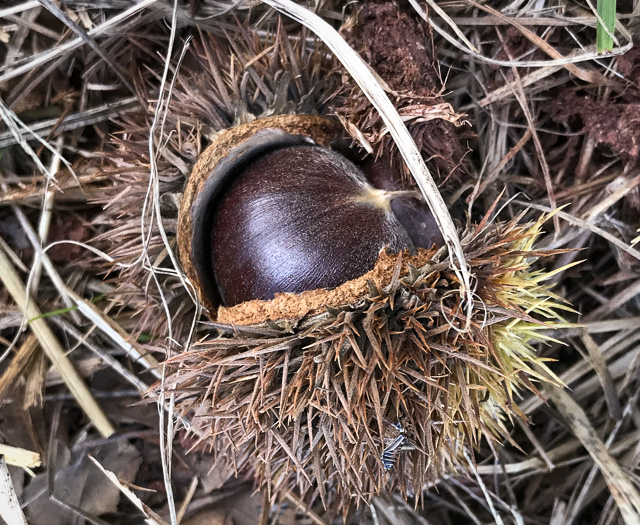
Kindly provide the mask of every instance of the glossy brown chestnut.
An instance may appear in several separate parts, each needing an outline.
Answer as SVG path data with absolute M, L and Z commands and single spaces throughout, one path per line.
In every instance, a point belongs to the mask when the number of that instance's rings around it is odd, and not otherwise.
M 217 205 L 212 224 L 211 239 L 211 266 L 222 304 L 230 306 L 254 299 L 271 300 L 279 291 L 296 293 L 319 288 L 332 288 L 362 275 L 372 269 L 381 251 L 386 248 L 396 252 L 406 249 L 413 251 L 414 246 L 406 231 L 391 210 L 391 194 L 370 185 L 362 171 L 341 155 L 327 148 L 312 144 L 302 144 L 283 147 L 259 157 L 238 174 Z
M 278 115 L 255 120 L 221 131 L 199 158 L 192 171 L 183 195 L 178 220 L 178 246 L 182 265 L 198 296 L 214 321 L 222 311 L 225 319 L 239 318 L 226 307 L 245 305 L 249 314 L 272 318 L 267 304 L 252 304 L 250 300 L 268 300 L 282 292 L 305 292 L 338 291 L 344 284 L 353 283 L 373 269 L 383 249 L 396 253 L 404 249 L 414 254 L 415 247 L 430 247 L 440 239 L 428 209 L 421 201 L 407 196 L 393 181 L 390 172 L 365 166 L 366 174 L 347 158 L 352 150 L 337 154 L 330 146 L 341 147 L 335 139 L 342 129 L 339 123 L 321 116 L 305 115 Z M 295 317 L 305 309 L 287 309 L 285 305 L 282 315 Z M 315 302 L 323 300 L 312 293 Z

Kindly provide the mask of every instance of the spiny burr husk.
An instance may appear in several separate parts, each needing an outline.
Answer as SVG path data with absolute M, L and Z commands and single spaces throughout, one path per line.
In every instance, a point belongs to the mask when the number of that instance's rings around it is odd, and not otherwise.
M 318 500 L 347 510 L 353 494 L 362 502 L 379 492 L 398 488 L 406 495 L 420 495 L 424 485 L 438 476 L 484 436 L 490 440 L 508 439 L 504 419 L 520 415 L 515 401 L 520 390 L 535 390 L 534 382 L 555 379 L 531 346 L 543 327 L 563 322 L 555 312 L 566 307 L 541 283 L 546 274 L 531 269 L 532 260 L 543 255 L 532 248 L 542 222 L 524 226 L 515 221 L 487 226 L 486 220 L 463 236 L 467 259 L 476 277 L 476 308 L 469 331 L 464 331 L 458 284 L 441 252 L 421 252 L 415 256 L 382 256 L 375 270 L 381 273 L 363 276 L 348 293 L 330 301 L 322 290 L 311 303 L 292 311 L 276 310 L 275 304 L 292 301 L 279 296 L 266 306 L 270 314 L 247 318 L 246 304 L 232 311 L 220 310 L 218 323 L 197 325 L 197 336 L 204 342 L 173 357 L 168 363 L 172 372 L 163 386 L 175 394 L 177 412 L 190 418 L 199 444 L 207 447 L 238 472 L 265 482 L 272 498 L 294 489 L 309 503 Z M 169 333 L 164 310 L 173 318 L 172 339 L 186 344 L 195 306 L 167 256 L 177 246 L 178 212 L 188 178 L 202 153 L 225 131 L 272 115 L 329 114 L 325 102 L 339 85 L 323 52 L 308 49 L 304 32 L 295 44 L 280 34 L 262 45 L 248 33 L 244 44 L 222 42 L 210 36 L 195 38 L 178 71 L 164 121 L 166 135 L 156 153 L 157 175 L 149 182 L 149 128 L 154 115 L 147 113 L 124 118 L 112 150 L 105 155 L 104 223 L 110 228 L 99 240 L 119 266 L 114 268 L 121 303 L 138 314 L 137 329 L 163 341 Z M 397 435 L 400 422 L 407 439 L 395 465 L 386 471 L 380 455 Z M 141 73 L 140 95 L 147 100 L 156 98 L 155 77 Z M 159 212 L 168 246 L 159 233 Z
M 295 490 L 311 504 L 318 497 L 325 504 L 347 509 L 354 494 L 363 502 L 379 492 L 396 489 L 419 498 L 422 488 L 480 443 L 482 437 L 491 441 L 509 439 L 504 418 L 522 417 L 515 400 L 522 390 L 536 391 L 535 381 L 558 381 L 530 344 L 543 339 L 540 329 L 564 324 L 558 312 L 569 308 L 542 283 L 548 274 L 530 267 L 534 259 L 553 252 L 538 252 L 532 248 L 544 218 L 535 223 L 520 226 L 517 220 L 488 226 L 484 222 L 464 236 L 467 258 L 477 279 L 476 305 L 469 331 L 465 331 L 457 280 L 447 261 L 438 261 L 438 253 L 422 251 L 417 255 L 382 256 L 377 264 L 385 269 L 376 279 L 370 279 L 366 292 L 348 302 L 299 316 L 249 325 L 215 323 L 219 335 L 170 360 L 175 372 L 164 386 L 176 393 L 176 406 L 182 415 L 190 417 L 199 441 L 239 472 L 252 473 L 273 497 Z M 387 472 L 382 460 L 383 451 L 397 435 L 400 427 L 406 437 L 396 463 Z M 264 304 L 268 311 L 278 298 Z

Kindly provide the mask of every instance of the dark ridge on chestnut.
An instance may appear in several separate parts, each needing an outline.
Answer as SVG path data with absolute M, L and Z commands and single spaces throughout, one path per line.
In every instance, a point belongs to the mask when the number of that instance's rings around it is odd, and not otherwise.
M 414 246 L 407 232 L 392 212 L 390 193 L 373 187 L 367 180 L 363 172 L 340 154 L 318 145 L 289 146 L 261 156 L 234 177 L 234 181 L 221 197 L 215 211 L 211 233 L 211 264 L 214 277 L 223 306 L 232 306 L 251 299 L 270 300 L 279 292 L 298 293 L 319 288 L 333 288 L 372 270 L 380 253 L 385 247 L 396 253 L 404 249 L 414 252 Z

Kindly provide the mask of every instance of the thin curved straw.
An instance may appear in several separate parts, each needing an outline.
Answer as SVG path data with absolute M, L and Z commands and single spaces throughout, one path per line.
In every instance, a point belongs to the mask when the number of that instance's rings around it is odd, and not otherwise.
M 325 43 L 344 66 L 378 112 L 385 123 L 396 145 L 432 212 L 450 253 L 452 267 L 461 284 L 461 290 L 467 314 L 465 330 L 470 322 L 470 316 L 473 306 L 473 290 L 471 286 L 473 279 L 465 258 L 462 246 L 452 219 L 435 183 L 412 137 L 391 101 L 390 101 L 376 76 L 355 50 L 351 48 L 336 30 L 315 14 L 290 0 L 261 0 L 266 4 L 285 14 L 310 29 Z

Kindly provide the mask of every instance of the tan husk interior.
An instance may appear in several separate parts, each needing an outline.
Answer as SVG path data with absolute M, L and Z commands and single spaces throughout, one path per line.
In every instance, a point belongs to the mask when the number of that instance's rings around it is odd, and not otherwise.
M 339 123 L 325 117 L 314 115 L 278 115 L 252 121 L 229 129 L 223 130 L 213 142 L 200 156 L 194 167 L 187 183 L 181 203 L 178 221 L 178 240 L 179 254 L 183 269 L 194 286 L 201 301 L 209 311 L 209 316 L 215 320 L 217 307 L 203 292 L 194 266 L 191 260 L 192 246 L 192 224 L 191 209 L 198 195 L 212 171 L 219 161 L 227 156 L 231 150 L 260 130 L 270 128 L 280 129 L 292 135 L 308 136 L 317 143 L 328 147 L 332 139 L 336 137 L 341 128 Z
M 275 298 L 269 301 L 257 300 L 248 301 L 231 307 L 219 307 L 217 315 L 217 321 L 229 324 L 250 325 L 285 319 L 299 319 L 308 315 L 318 313 L 327 308 L 332 308 L 352 304 L 369 293 L 371 283 L 380 289 L 390 283 L 395 270 L 399 267 L 400 277 L 408 274 L 410 265 L 416 268 L 422 267 L 430 263 L 437 249 L 426 250 L 420 248 L 415 256 L 406 253 L 399 255 L 382 251 L 373 269 L 360 277 L 349 281 L 333 289 L 317 289 L 303 292 L 299 294 L 287 293 L 276 294 Z

